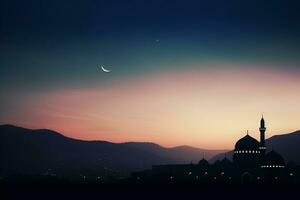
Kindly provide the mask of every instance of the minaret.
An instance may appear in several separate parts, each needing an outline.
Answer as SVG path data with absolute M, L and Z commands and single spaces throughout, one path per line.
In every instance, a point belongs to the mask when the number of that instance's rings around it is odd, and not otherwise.
M 266 129 L 265 125 L 265 121 L 263 117 L 263 116 L 262 114 L 262 119 L 261 117 L 259 132 L 260 130 L 260 146 L 259 148 L 262 155 L 264 155 L 266 150 L 265 141 L 265 133 Z

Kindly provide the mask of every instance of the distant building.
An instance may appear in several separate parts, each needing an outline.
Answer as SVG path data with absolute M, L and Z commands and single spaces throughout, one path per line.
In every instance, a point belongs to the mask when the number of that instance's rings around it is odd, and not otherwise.
M 151 170 L 147 170 L 140 172 L 136 172 L 132 174 L 132 180 L 140 182 L 158 181 L 177 182 L 185 181 L 204 182 L 260 182 L 293 181 L 295 177 L 295 170 L 287 167 L 283 158 L 280 154 L 272 150 L 268 152 L 265 143 L 265 134 L 266 130 L 264 118 L 262 116 L 260 123 L 260 143 L 255 138 L 251 137 L 247 130 L 247 134 L 236 142 L 232 160 L 231 162 L 226 156 L 221 160 L 217 160 L 214 164 L 209 164 L 209 162 L 203 158 L 196 164 L 182 164 L 160 165 L 154 165 Z

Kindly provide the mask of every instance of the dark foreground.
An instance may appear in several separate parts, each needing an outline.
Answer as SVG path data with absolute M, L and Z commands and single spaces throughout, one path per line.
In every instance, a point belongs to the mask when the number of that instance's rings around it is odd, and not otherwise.
M 264 185 L 242 184 L 233 184 L 229 185 L 217 184 L 200 184 L 196 185 L 190 184 L 140 184 L 118 183 L 105 184 L 87 183 L 57 183 L 53 182 L 49 183 L 43 182 L 19 182 L 17 183 L 9 183 L 1 184 L 1 199 L 190 199 L 251 199 L 280 199 L 295 198 L 299 193 L 299 185 L 276 184 Z

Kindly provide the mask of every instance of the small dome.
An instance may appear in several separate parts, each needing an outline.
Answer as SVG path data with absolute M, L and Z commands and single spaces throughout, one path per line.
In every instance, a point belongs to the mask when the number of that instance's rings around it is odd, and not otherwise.
M 218 165 L 222 162 L 220 160 L 216 160 L 214 163 L 214 165 Z
M 224 157 L 226 158 L 224 158 L 220 161 L 220 165 L 223 167 L 230 167 L 232 163 L 231 162 L 228 158 Z
M 237 141 L 237 143 L 235 145 L 235 150 L 257 150 L 259 147 L 259 142 L 255 139 L 249 135 L 247 134 L 246 136 Z
M 231 165 L 231 161 L 225 157 L 226 158 L 224 158 L 219 162 L 223 165 Z
M 278 153 L 273 150 L 271 151 L 265 156 L 264 160 L 264 164 L 267 165 L 277 165 L 284 166 L 285 164 L 283 157 Z
M 207 160 L 203 158 L 204 159 L 201 159 L 198 163 L 198 165 L 204 166 L 208 166 L 209 164 Z

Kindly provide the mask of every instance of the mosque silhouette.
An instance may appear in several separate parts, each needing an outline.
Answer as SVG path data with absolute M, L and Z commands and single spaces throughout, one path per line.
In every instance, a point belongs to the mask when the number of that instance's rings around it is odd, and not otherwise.
M 265 140 L 265 134 L 266 130 L 264 117 L 262 116 L 260 123 L 260 142 L 249 135 L 248 130 L 246 135 L 237 141 L 233 153 L 232 161 L 227 158 L 225 153 L 223 160 L 218 160 L 211 165 L 204 157 L 196 164 L 185 164 L 154 165 L 151 169 L 133 173 L 131 179 L 136 182 L 182 182 L 186 181 L 191 182 L 223 182 L 249 182 L 253 183 L 268 182 L 291 182 L 294 178 L 293 168 L 286 165 L 282 156 L 273 149 L 271 151 L 267 151 Z

